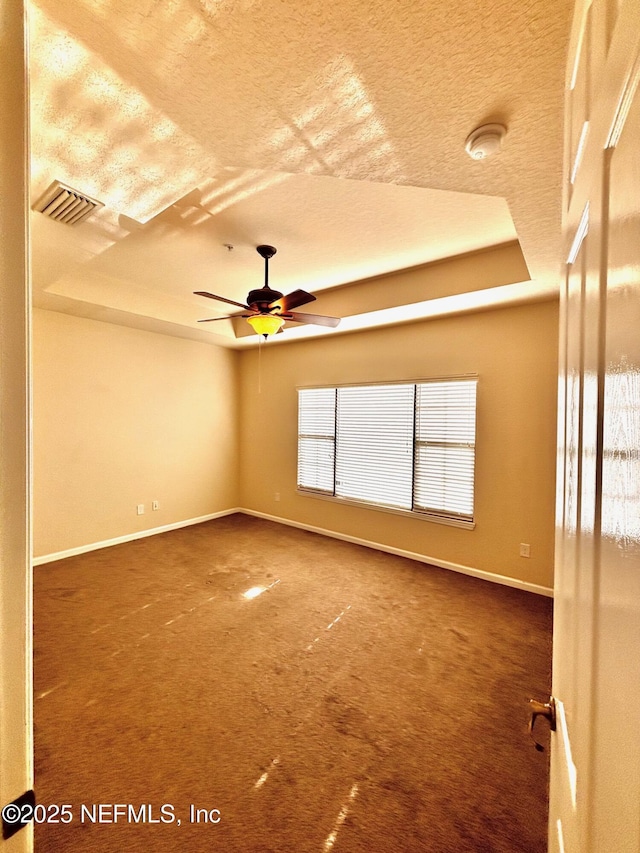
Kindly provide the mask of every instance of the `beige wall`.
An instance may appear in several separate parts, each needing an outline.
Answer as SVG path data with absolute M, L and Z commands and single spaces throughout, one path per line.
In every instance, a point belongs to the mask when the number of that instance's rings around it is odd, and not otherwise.
M 218 347 L 42 310 L 34 311 L 34 557 L 46 555 L 237 507 L 237 354 Z M 145 503 L 145 515 L 136 515 L 136 504 Z M 160 511 L 151 512 L 151 500 L 160 501 Z
M 27 11 L 22 0 L 2 4 L 0 16 L 0 53 L 2 64 L 0 79 L 0 488 L 0 803 L 4 806 L 33 786 L 32 675 L 32 608 L 30 550 L 30 356 L 30 310 L 28 224 L 28 104 L 26 24 Z M 33 849 L 33 822 L 0 845 L 4 853 L 24 853 Z
M 265 344 L 261 359 L 261 392 L 258 387 L 258 354 L 255 349 L 241 353 L 241 504 L 249 509 L 487 572 L 511 577 L 531 584 L 552 587 L 554 521 L 558 303 L 544 302 L 286 345 Z M 476 528 L 472 531 L 297 495 L 296 470 L 297 386 L 422 378 L 468 373 L 479 373 L 476 481 Z M 519 543 L 530 543 L 531 558 L 519 557 Z
M 203 344 L 36 309 L 34 324 L 34 554 L 39 557 L 242 506 L 247 509 L 540 586 L 552 587 L 557 365 L 557 303 L 546 302 L 283 345 L 268 342 L 262 349 L 260 377 L 258 349 L 235 352 Z M 476 527 L 473 531 L 296 495 L 297 386 L 422 378 L 469 372 L 479 373 Z M 521 541 L 532 545 L 529 560 L 518 555 Z M 145 503 L 146 515 L 136 516 L 136 504 Z M 160 500 L 161 511 L 151 512 L 151 500 Z

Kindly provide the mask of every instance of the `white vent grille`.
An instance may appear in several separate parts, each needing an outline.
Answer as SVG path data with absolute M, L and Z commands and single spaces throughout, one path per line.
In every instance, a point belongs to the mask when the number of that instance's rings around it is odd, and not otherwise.
M 40 211 L 47 217 L 66 224 L 76 224 L 84 220 L 104 204 L 89 197 L 59 182 L 55 181 L 34 205 L 34 210 Z

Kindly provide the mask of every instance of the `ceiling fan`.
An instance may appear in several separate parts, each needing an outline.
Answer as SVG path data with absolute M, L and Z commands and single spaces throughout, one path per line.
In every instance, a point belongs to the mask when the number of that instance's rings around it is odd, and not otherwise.
M 289 321 L 331 327 L 336 327 L 340 322 L 339 318 L 296 312 L 291 310 L 316 300 L 316 296 L 299 289 L 285 295 L 278 291 L 270 289 L 268 284 L 269 260 L 277 251 L 275 247 L 267 245 L 258 245 L 256 250 L 265 260 L 265 278 L 263 287 L 251 290 L 247 296 L 247 304 L 243 304 L 227 298 L 204 291 L 197 291 L 193 294 L 206 297 L 237 306 L 243 310 L 221 317 L 202 319 L 197 322 L 210 322 L 238 317 L 245 317 L 255 331 L 266 339 L 268 335 L 281 331 L 285 321 Z

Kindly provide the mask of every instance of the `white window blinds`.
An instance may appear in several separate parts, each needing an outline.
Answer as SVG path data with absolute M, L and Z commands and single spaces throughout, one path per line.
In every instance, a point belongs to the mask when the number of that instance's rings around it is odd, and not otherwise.
M 476 404 L 476 379 L 465 378 L 407 383 L 301 389 L 299 395 L 298 488 L 375 506 L 439 516 L 464 522 L 473 520 Z
M 334 491 L 335 418 L 336 414 L 336 388 L 319 388 L 317 389 L 304 389 L 299 391 L 298 420 L 298 488 L 327 493 L 333 495 Z
M 380 505 L 410 510 L 412 501 L 411 488 L 413 460 L 413 427 L 414 385 L 374 385 L 338 388 L 336 430 L 336 471 L 335 494 L 340 497 Z
M 416 407 L 416 432 L 414 492 L 414 509 L 469 519 L 473 519 L 474 497 L 475 431 L 476 415 L 476 379 L 422 383 L 417 386 Z

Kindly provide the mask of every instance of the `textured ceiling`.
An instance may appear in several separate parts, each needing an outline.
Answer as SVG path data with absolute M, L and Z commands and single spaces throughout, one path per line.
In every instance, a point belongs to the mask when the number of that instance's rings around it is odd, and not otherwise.
M 275 245 L 279 251 L 271 263 L 271 284 L 284 292 L 300 287 L 316 293 L 331 288 L 335 314 L 347 318 L 340 329 L 363 328 L 442 312 L 549 295 L 557 289 L 562 155 L 562 90 L 571 8 L 570 0 L 418 1 L 254 0 L 36 0 L 31 9 L 32 201 L 56 178 L 106 205 L 84 223 L 69 227 L 32 212 L 34 302 L 39 306 L 232 346 L 256 342 L 226 321 L 198 326 L 197 319 L 226 313 L 225 305 L 191 295 L 202 288 L 242 302 L 248 290 L 262 284 L 263 262 L 254 251 L 259 242 Z M 476 287 L 434 298 L 418 277 L 394 306 L 380 306 L 367 295 L 377 276 L 517 241 L 526 262 L 486 286 L 484 303 Z M 464 151 L 465 138 L 477 125 L 499 120 L 509 129 L 500 154 L 475 162 Z M 327 331 L 305 328 L 287 330 L 281 340 Z

